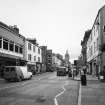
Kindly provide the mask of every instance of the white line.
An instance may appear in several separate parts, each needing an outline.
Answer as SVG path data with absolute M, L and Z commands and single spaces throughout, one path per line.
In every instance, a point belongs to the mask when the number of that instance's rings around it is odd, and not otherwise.
M 55 105 L 58 105 L 57 97 L 58 97 L 63 94 L 66 90 L 64 86 L 68 85 L 68 80 L 63 86 L 63 88 L 62 86 L 63 91 L 55 96 L 54 101 Z
M 81 105 L 81 93 L 82 95 L 81 90 L 81 85 L 80 83 L 79 91 L 78 100 L 78 104 L 76 105 Z

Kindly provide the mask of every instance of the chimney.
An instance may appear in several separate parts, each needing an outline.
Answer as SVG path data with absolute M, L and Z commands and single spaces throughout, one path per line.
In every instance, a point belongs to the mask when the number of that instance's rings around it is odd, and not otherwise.
M 19 29 L 16 24 L 15 26 L 14 24 L 13 28 L 14 32 L 17 32 L 15 33 L 19 34 Z

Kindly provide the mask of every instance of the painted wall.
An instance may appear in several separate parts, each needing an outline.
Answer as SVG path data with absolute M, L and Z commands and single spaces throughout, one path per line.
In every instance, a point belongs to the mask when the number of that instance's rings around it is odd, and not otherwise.
M 40 63 L 42 63 L 42 56 L 41 52 L 42 54 L 41 49 L 40 47 L 33 44 L 26 40 L 25 43 L 25 56 L 26 60 L 30 62 L 30 63 L 34 63 L 39 62 L 38 59 L 39 56 L 40 58 Z M 31 50 L 28 49 L 28 43 L 32 44 L 31 45 Z M 28 54 L 31 54 L 31 61 L 29 60 L 28 59 Z M 35 46 L 35 53 L 33 50 L 33 46 Z M 40 55 L 38 52 L 38 47 L 40 50 Z M 34 56 L 36 56 L 36 60 L 35 61 Z

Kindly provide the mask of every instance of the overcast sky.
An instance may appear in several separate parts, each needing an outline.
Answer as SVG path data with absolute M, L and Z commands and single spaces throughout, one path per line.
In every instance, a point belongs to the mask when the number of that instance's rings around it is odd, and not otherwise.
M 64 55 L 67 49 L 70 55 L 70 59 L 76 59 L 80 54 L 81 50 L 81 46 L 80 44 L 86 30 L 92 28 L 92 26 L 96 17 L 98 10 L 105 4 L 105 0 L 0 0 L 0 20 L 8 25 L 16 25 L 19 27 L 20 31 L 21 34 L 27 38 L 36 38 L 40 46 L 41 45 L 47 45 L 48 47 L 48 49 L 52 49 L 54 53 L 59 53 L 63 55 Z

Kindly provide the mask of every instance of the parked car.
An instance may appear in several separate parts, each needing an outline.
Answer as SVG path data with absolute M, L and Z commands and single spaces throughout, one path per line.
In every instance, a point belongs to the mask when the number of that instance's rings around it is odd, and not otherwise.
M 32 77 L 32 73 L 27 70 L 27 66 L 6 66 L 4 69 L 4 79 L 8 81 L 20 81 L 26 79 L 31 79 Z
M 57 76 L 66 76 L 67 73 L 66 68 L 67 67 L 57 67 Z

